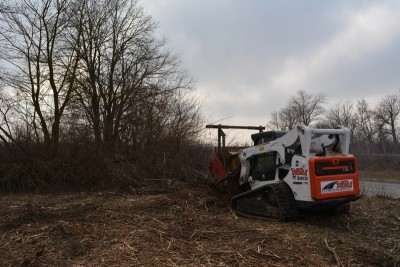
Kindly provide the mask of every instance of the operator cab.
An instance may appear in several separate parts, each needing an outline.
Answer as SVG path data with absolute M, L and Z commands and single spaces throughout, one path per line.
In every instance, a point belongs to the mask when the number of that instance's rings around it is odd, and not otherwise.
M 251 175 L 253 179 L 263 181 L 274 180 L 276 172 L 276 152 L 269 152 L 257 155 L 250 159 L 251 165 L 251 171 L 250 175 Z M 270 142 L 285 135 L 288 132 L 284 131 L 269 131 L 265 132 L 256 133 L 251 135 L 252 140 L 255 146 Z M 279 175 L 280 177 L 284 177 L 284 175 Z

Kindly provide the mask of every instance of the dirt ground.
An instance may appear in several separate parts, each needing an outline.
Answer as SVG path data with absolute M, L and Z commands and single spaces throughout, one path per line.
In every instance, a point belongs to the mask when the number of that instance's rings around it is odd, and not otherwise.
M 189 185 L 182 183 L 173 184 L 135 190 L 130 193 L 115 193 L 111 192 L 38 195 L 0 195 L 0 266 L 269 266 L 400 266 L 400 200 L 374 197 L 365 197 L 352 204 L 350 214 L 331 214 L 303 213 L 298 221 L 286 223 L 266 221 L 238 217 L 230 210 L 228 196 L 209 186 Z

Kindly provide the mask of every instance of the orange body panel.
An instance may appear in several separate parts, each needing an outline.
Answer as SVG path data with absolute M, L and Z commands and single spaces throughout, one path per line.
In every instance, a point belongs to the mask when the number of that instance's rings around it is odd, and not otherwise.
M 309 159 L 309 163 L 312 198 L 318 200 L 335 198 L 358 195 L 360 192 L 358 174 L 358 166 L 356 158 L 353 156 L 327 156 L 325 157 L 313 157 Z

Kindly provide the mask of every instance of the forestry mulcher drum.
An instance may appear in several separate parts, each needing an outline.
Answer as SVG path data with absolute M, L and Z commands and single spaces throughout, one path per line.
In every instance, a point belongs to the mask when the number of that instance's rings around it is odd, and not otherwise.
M 335 211 L 348 211 L 351 202 L 360 198 L 357 159 L 349 153 L 350 129 L 343 127 L 332 129 L 318 129 L 306 126 L 297 126 L 288 132 L 272 131 L 263 132 L 264 127 L 215 125 L 207 125 L 206 128 L 218 128 L 218 147 L 216 147 L 216 156 L 210 167 L 211 175 L 220 182 L 224 182 L 232 191 L 239 193 L 231 199 L 231 206 L 236 213 L 248 217 L 284 221 L 295 220 L 298 216 L 299 209 Z M 252 134 L 253 146 L 245 148 L 237 147 L 225 147 L 225 134 L 222 129 L 250 129 L 259 130 L 259 133 Z

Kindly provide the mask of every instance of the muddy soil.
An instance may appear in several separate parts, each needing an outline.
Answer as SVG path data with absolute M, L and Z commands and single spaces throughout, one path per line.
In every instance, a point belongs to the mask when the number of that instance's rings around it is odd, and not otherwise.
M 190 185 L 182 183 L 175 183 L 159 187 L 143 188 L 127 193 L 104 192 L 98 193 L 80 193 L 33 195 L 0 195 L 0 266 L 269 266 L 400 266 L 400 200 L 381 197 L 365 197 L 352 204 L 350 214 L 334 214 L 302 213 L 298 221 L 286 223 L 257 220 L 237 216 L 229 207 L 229 196 L 209 186 Z

